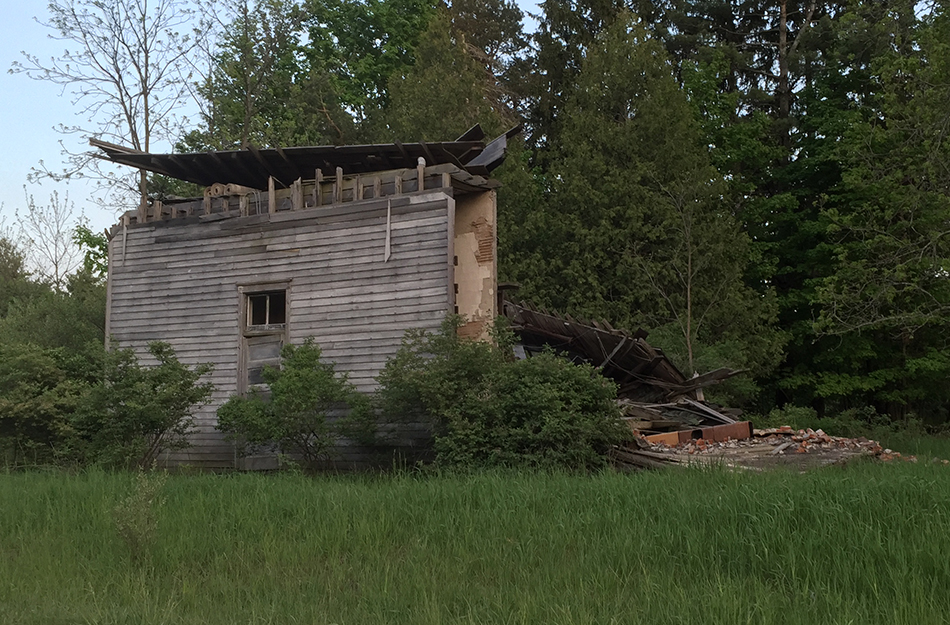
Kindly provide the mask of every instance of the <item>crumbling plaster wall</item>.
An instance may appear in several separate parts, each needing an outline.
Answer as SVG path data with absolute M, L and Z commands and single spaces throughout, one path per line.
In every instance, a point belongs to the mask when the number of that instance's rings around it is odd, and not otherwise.
M 465 318 L 466 322 L 459 330 L 459 336 L 488 341 L 491 324 L 496 315 L 497 269 L 497 247 L 496 232 L 497 198 L 495 190 L 485 192 L 468 194 L 456 198 L 456 211 L 454 251 L 456 263 L 455 271 L 456 311 Z

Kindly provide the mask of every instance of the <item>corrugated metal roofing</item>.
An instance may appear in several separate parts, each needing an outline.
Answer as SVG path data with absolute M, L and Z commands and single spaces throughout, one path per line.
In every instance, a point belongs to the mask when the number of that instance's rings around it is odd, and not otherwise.
M 297 178 L 312 179 L 319 168 L 325 176 L 334 175 L 337 167 L 341 167 L 347 175 L 416 167 L 419 157 L 424 158 L 427 165 L 452 164 L 476 176 L 486 176 L 503 161 L 508 138 L 520 132 L 520 128 L 513 129 L 486 145 L 483 141 L 472 139 L 482 135 L 480 128 L 474 127 L 457 141 L 436 143 L 401 143 L 362 145 L 320 146 L 235 150 L 177 154 L 152 154 L 93 139 L 90 144 L 102 150 L 107 158 L 114 162 L 206 186 L 216 183 L 237 184 L 258 189 L 267 189 L 268 177 L 274 177 L 282 186 L 290 186 Z

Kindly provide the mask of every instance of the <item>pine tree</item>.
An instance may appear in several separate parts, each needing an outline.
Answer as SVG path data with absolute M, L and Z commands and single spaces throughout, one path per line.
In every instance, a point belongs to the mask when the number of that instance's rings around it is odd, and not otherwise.
M 818 329 L 840 341 L 866 346 L 859 360 L 849 361 L 825 391 L 841 395 L 857 391 L 894 417 L 903 417 L 910 409 L 941 416 L 950 393 L 945 382 L 950 374 L 950 236 L 950 109 L 950 13 L 939 3 L 932 15 L 917 17 L 915 7 L 908 3 L 884 14 L 875 26 L 884 33 L 878 54 L 868 62 L 869 75 L 877 87 L 859 110 L 861 117 L 851 115 L 852 125 L 842 136 L 837 153 L 845 170 L 824 211 L 835 256 L 834 271 L 821 282 L 818 299 L 822 306 Z
M 528 293 L 559 309 L 625 324 L 641 324 L 660 331 L 680 346 L 684 366 L 693 371 L 702 366 L 728 364 L 765 370 L 774 362 L 780 341 L 767 325 L 772 313 L 770 300 L 743 285 L 743 273 L 748 257 L 748 241 L 738 227 L 721 177 L 711 165 L 689 103 L 673 77 L 672 66 L 661 44 L 634 15 L 621 14 L 588 50 L 573 97 L 567 102 L 559 152 L 547 178 L 545 222 L 537 256 L 548 261 L 527 267 L 520 277 L 526 284 Z M 730 350 L 716 350 L 728 343 Z
M 449 14 L 443 10 L 438 13 L 422 36 L 416 49 L 417 61 L 405 74 L 392 76 L 389 82 L 390 101 L 381 114 L 386 129 L 378 132 L 379 139 L 442 141 L 454 139 L 476 123 L 481 123 L 488 134 L 496 134 L 502 131 L 507 117 L 504 104 L 495 98 L 495 79 L 490 70 L 472 55 L 462 34 L 452 28 Z

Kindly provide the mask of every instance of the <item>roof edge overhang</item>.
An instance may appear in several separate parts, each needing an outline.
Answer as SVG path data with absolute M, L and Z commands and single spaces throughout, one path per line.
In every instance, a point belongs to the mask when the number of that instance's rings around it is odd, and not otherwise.
M 487 178 L 505 159 L 508 139 L 522 131 L 519 125 L 486 145 L 480 138 L 485 135 L 477 124 L 456 141 L 328 146 L 312 146 L 259 149 L 252 146 L 247 149 L 173 154 L 153 154 L 92 138 L 89 143 L 103 152 L 103 158 L 116 163 L 208 187 L 216 183 L 235 184 L 262 190 L 267 189 L 270 177 L 283 187 L 290 186 L 295 180 L 313 178 L 318 170 L 325 176 L 335 175 L 338 167 L 346 174 L 363 174 L 417 166 L 421 157 L 428 166 L 450 164 L 473 175 Z

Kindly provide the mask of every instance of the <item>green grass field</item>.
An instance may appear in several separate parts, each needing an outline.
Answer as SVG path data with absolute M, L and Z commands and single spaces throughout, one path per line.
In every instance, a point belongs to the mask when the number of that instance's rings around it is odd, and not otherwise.
M 168 475 L 153 537 L 136 558 L 118 532 L 114 509 L 137 488 L 135 476 L 98 473 L 16 473 L 0 475 L 0 624 L 132 623 L 419 624 L 452 623 L 889 623 L 945 623 L 950 615 L 950 467 L 922 462 L 885 465 L 867 462 L 809 473 L 732 473 L 718 470 L 584 476 L 497 473 L 460 476 L 307 477 L 295 475 Z

